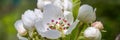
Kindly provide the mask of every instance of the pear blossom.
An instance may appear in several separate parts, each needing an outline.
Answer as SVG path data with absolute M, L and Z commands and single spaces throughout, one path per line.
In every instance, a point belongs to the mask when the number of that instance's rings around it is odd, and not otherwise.
M 40 19 L 36 21 L 35 26 L 38 33 L 43 37 L 45 37 L 51 39 L 56 39 L 60 37 L 62 37 L 66 35 L 70 34 L 75 27 L 79 21 L 80 20 L 75 20 L 77 21 L 73 22 L 74 17 L 73 19 L 72 12 L 70 11 L 62 11 L 62 9 L 61 8 L 56 6 L 52 4 L 47 4 L 49 5 L 45 5 L 43 9 L 43 19 Z
M 100 30 L 94 27 L 88 27 L 84 32 L 84 36 L 89 40 L 101 40 L 101 34 Z
M 24 28 L 23 23 L 21 20 L 17 20 L 19 21 L 16 21 L 14 25 L 16 29 L 17 30 L 19 35 L 24 36 L 27 34 L 27 30 Z
M 91 23 L 96 20 L 96 14 L 95 13 L 96 9 L 92 10 L 94 9 L 89 5 L 85 4 L 83 5 L 81 5 L 80 9 L 79 7 L 78 19 L 83 22 L 87 23 Z
M 28 30 L 29 30 L 33 29 L 35 24 L 34 25 L 35 21 L 35 20 L 40 19 L 42 19 L 43 16 L 41 10 L 37 9 L 34 9 L 34 11 L 30 10 L 25 11 L 25 12 L 22 16 L 22 20 L 25 28 Z

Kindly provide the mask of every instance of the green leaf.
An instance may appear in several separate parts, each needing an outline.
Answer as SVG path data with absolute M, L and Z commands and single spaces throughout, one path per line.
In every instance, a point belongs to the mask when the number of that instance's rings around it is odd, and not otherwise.
M 74 19 L 75 21 L 78 15 L 78 11 L 80 6 L 81 1 L 80 3 L 80 0 L 72 0 L 73 6 L 72 10 Z M 78 31 L 79 33 L 79 28 L 80 24 L 78 24 L 74 30 L 72 32 L 70 36 L 70 40 L 76 40 L 77 39 L 77 35 L 78 37 L 79 35 Z
M 78 14 L 79 6 L 80 8 L 80 2 L 81 4 L 80 0 L 72 0 L 73 5 L 72 10 L 74 18 L 75 20 Z

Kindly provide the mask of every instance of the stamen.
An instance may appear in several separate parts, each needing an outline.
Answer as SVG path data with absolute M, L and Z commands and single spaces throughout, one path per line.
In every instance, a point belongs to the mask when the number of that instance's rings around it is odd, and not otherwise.
M 58 19 L 61 20 L 61 18 Z
M 51 20 L 51 22 L 54 22 L 54 20 Z
M 70 26 L 69 22 L 67 25 Z
M 56 24 L 58 24 L 58 21 L 56 21 Z
M 65 30 L 66 28 L 67 27 L 62 28 Z
M 47 23 L 47 25 L 48 25 L 50 29 L 46 29 L 49 30 L 51 29 L 52 30 L 58 30 L 62 32 L 64 30 L 68 29 L 70 25 L 70 23 L 68 23 L 66 19 L 62 18 L 58 18 L 58 20 L 54 20 L 52 19 L 50 23 Z
M 64 19 L 62 20 L 66 23 L 68 21 Z

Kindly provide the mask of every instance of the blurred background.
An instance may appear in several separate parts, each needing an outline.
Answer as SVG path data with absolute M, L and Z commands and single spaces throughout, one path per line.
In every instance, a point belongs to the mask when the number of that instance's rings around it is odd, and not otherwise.
M 14 29 L 14 25 L 15 21 L 21 19 L 21 15 L 25 12 L 24 11 L 29 9 L 34 10 L 32 9 L 37 8 L 36 5 L 37 0 L 0 0 L 0 40 L 18 40 L 16 36 L 17 32 L 15 28 Z M 81 5 L 84 4 L 88 4 L 94 7 L 95 8 L 97 8 L 96 14 L 97 18 L 97 21 L 99 21 L 103 22 L 104 26 L 104 27 L 107 32 L 102 32 L 102 40 L 115 40 L 116 37 L 119 33 L 120 35 L 120 0 L 81 0 Z

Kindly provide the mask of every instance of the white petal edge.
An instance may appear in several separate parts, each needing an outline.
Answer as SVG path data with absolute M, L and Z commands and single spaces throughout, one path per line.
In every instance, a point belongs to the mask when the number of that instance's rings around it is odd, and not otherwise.
M 18 39 L 21 40 L 29 40 L 27 38 L 23 37 L 18 34 L 17 35 Z
M 61 0 L 54 0 L 54 3 L 53 4 L 58 7 L 62 9 L 63 9 L 63 4 Z
M 72 30 L 74 30 L 76 26 L 79 22 L 79 20 L 77 18 L 76 21 L 72 23 L 65 34 L 67 34 L 65 35 L 71 34 Z
M 46 38 L 53 39 L 59 39 L 57 38 L 61 37 L 61 35 L 59 31 L 57 30 L 49 30 L 45 32 L 44 35 Z
M 41 9 L 42 11 L 44 4 L 43 0 L 37 0 L 37 8 Z
M 34 12 L 37 17 L 37 19 L 42 19 L 43 18 L 43 14 L 40 9 L 34 9 Z
M 64 0 L 64 10 L 72 11 L 72 0 Z
M 66 20 L 67 18 L 67 20 L 71 25 L 73 23 L 74 19 L 73 14 L 72 16 L 72 12 L 68 11 L 64 11 L 64 16 Z
M 21 20 L 17 20 L 14 25 L 19 34 L 23 34 L 27 31 L 26 30 L 23 26 L 23 24 Z
M 26 12 L 22 15 L 22 19 L 24 26 L 27 30 L 31 30 L 33 28 L 34 24 L 34 20 L 37 18 L 32 10 L 29 10 L 25 11 Z

